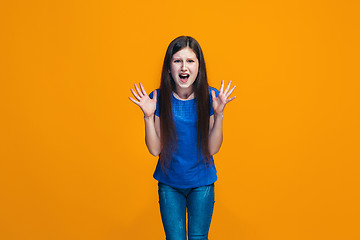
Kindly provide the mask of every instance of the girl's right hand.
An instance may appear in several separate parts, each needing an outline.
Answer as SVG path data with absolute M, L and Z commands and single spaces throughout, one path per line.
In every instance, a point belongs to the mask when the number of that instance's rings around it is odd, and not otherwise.
M 141 91 L 136 84 L 134 84 L 136 91 L 136 92 L 132 89 L 130 89 L 132 93 L 137 100 L 136 100 L 131 97 L 129 97 L 130 100 L 140 107 L 144 114 L 144 117 L 148 118 L 154 115 L 156 108 L 157 95 L 157 91 L 155 89 L 154 91 L 152 100 L 150 97 L 149 97 L 144 88 L 142 84 L 140 82 L 139 86 L 140 84 Z

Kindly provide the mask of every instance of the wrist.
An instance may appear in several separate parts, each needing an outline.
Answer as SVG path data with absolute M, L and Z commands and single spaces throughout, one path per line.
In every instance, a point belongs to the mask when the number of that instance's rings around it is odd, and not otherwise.
M 216 118 L 223 118 L 223 113 L 215 113 L 214 116 Z
M 146 115 L 144 115 L 144 119 L 146 120 L 153 119 L 154 118 L 154 114 L 148 116 Z

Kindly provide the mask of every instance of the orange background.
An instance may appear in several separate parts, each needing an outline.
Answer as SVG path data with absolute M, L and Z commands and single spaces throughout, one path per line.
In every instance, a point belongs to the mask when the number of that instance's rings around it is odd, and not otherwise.
M 359 2 L 354 0 L 322 1 L 227 1 L 37 1 L 3 1 L 0 5 L 1 34 L 0 41 L 1 117 L 0 124 L 0 239 L 8 240 L 23 239 L 88 239 L 165 239 L 158 206 L 157 185 L 152 176 L 157 159 L 149 154 L 144 143 L 144 125 L 141 110 L 128 99 L 133 83 L 142 81 L 148 93 L 159 86 L 161 66 L 166 49 L 171 40 L 180 35 L 190 35 L 198 40 L 204 50 L 210 84 L 218 89 L 222 79 L 231 80 L 238 86 L 235 92 L 237 99 L 229 104 L 225 109 L 223 146 L 215 158 L 219 179 L 216 183 L 216 201 L 210 233 L 210 239 L 279 240 L 360 239 L 359 108 L 359 19 Z

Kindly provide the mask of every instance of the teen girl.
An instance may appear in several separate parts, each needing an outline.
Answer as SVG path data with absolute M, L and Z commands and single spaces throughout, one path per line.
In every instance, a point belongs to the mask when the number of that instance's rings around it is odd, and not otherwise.
M 172 41 L 168 47 L 163 64 L 160 89 L 153 91 L 149 96 L 141 83 L 131 91 L 135 98 L 128 98 L 140 107 L 144 114 L 145 126 L 145 142 L 150 153 L 155 156 L 159 156 L 157 167 L 153 176 L 158 182 L 159 201 L 161 216 L 167 240 L 186 240 L 186 209 L 188 213 L 188 240 L 207 239 L 214 206 L 214 183 L 217 179 L 213 156 L 219 151 L 223 138 L 223 113 L 225 105 L 236 97 L 229 98 L 235 87 L 230 88 L 231 81 L 224 90 L 224 80 L 221 84 L 220 91 L 208 86 L 204 57 L 200 46 L 194 38 L 187 36 L 180 36 Z

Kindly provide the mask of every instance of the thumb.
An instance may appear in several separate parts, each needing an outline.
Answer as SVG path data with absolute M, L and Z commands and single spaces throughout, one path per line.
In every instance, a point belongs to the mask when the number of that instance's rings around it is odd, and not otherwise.
M 213 99 L 217 98 L 216 97 L 214 89 L 213 91 L 212 89 L 211 94 Z
M 152 100 L 158 101 L 157 100 L 157 90 L 154 90 L 153 92 L 153 96 Z

